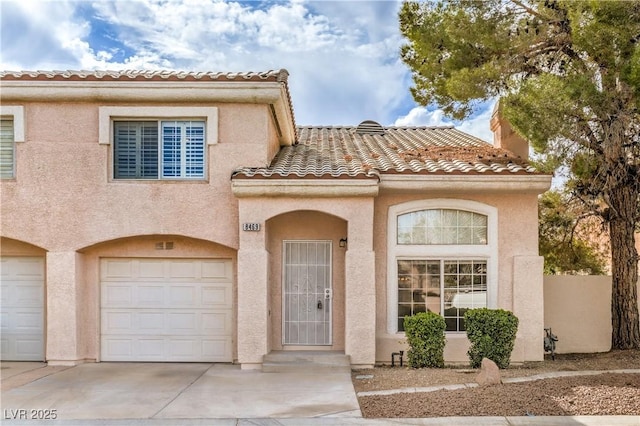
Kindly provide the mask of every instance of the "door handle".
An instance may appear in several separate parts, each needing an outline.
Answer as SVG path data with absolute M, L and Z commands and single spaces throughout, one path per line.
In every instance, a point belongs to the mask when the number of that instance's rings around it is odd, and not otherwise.
M 318 310 L 322 310 L 323 308 L 323 304 L 321 300 L 318 300 L 317 304 L 317 308 Z

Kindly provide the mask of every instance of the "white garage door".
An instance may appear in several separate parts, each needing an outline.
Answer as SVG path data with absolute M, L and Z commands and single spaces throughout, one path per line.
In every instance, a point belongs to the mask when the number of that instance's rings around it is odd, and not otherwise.
M 1 273 L 0 283 L 0 326 L 1 342 L 0 359 L 5 360 L 28 361 L 44 361 L 44 257 L 2 257 L 0 269 Z
M 232 362 L 232 264 L 230 260 L 207 259 L 102 259 L 101 264 L 101 357 L 102 361 L 217 362 Z

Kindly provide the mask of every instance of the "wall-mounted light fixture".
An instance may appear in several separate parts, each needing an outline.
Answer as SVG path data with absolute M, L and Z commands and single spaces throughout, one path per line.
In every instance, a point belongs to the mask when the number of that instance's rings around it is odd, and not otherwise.
M 341 238 L 339 241 L 339 247 L 344 248 L 346 247 L 347 243 L 347 238 L 345 237 L 346 238 Z

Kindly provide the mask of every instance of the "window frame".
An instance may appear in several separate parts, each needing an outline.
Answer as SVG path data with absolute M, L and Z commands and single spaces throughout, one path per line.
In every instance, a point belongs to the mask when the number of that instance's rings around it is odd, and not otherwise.
M 159 180 L 168 181 L 201 181 L 207 179 L 207 163 L 206 122 L 201 119 L 161 119 L 127 120 L 113 119 L 114 146 L 112 152 L 112 171 L 114 180 L 154 181 Z M 118 145 L 116 141 L 116 128 L 118 123 L 122 123 L 128 127 L 133 123 L 143 123 L 148 125 L 146 129 L 156 129 L 155 136 L 155 166 L 156 176 L 143 176 L 137 177 L 117 176 L 116 172 L 118 160 Z M 188 127 L 186 123 L 194 123 L 193 128 L 202 128 L 203 136 L 201 144 L 202 154 L 202 173 L 198 175 L 189 175 L 187 159 L 189 155 L 189 151 L 188 142 L 180 138 L 177 145 L 177 149 L 167 149 L 167 143 L 170 142 L 166 129 L 173 127 L 181 128 L 181 133 Z M 177 165 L 181 175 L 173 176 L 167 175 L 166 171 L 169 166 L 167 160 L 168 154 L 172 151 L 180 153 L 180 161 Z M 143 158 L 137 158 L 137 166 L 141 168 Z M 136 132 L 141 131 L 142 127 L 138 126 Z M 122 149 L 126 151 L 126 144 Z
M 17 175 L 17 165 L 16 144 L 19 143 L 25 142 L 24 108 L 23 106 L 17 105 L 0 105 L 0 118 L 3 120 L 11 120 L 13 129 L 12 162 L 12 171 L 11 176 L 0 177 L 1 181 L 8 181 L 15 180 Z
M 468 261 L 485 261 L 487 265 L 487 308 L 497 308 L 498 278 L 498 213 L 497 208 L 480 202 L 462 199 L 430 199 L 412 201 L 396 205 L 390 206 L 388 212 L 387 235 L 387 331 L 391 334 L 405 334 L 398 330 L 398 260 Z M 446 209 L 467 211 L 487 216 L 487 244 L 479 245 L 462 245 L 442 244 L 438 245 L 398 244 L 397 233 L 398 216 L 418 210 Z M 456 335 L 465 333 L 457 331 L 451 331 L 446 334 Z
M 207 181 L 209 177 L 209 146 L 218 144 L 218 107 L 152 107 L 148 106 L 132 107 L 124 107 L 102 106 L 99 110 L 99 128 L 98 143 L 102 145 L 114 145 L 109 151 L 109 181 L 116 182 L 200 182 Z M 114 123 L 118 121 L 154 121 L 158 123 L 158 177 L 152 178 L 115 178 L 115 146 Z M 204 156 L 203 177 L 162 177 L 162 140 L 161 131 L 162 123 L 168 121 L 195 121 L 204 122 Z

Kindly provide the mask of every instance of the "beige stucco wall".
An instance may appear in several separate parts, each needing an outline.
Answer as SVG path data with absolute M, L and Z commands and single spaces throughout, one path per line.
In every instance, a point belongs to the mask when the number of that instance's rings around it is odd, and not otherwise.
M 1 203 L 0 228 L 3 255 L 46 255 L 47 361 L 66 364 L 99 357 L 99 258 L 104 256 L 117 257 L 218 257 L 232 259 L 235 265 L 238 245 L 238 217 L 237 202 L 231 191 L 230 178 L 232 171 L 239 166 L 266 166 L 280 145 L 268 105 L 235 103 L 188 104 L 189 107 L 210 107 L 218 109 L 217 142 L 208 146 L 206 179 L 201 181 L 127 181 L 112 179 L 113 146 L 99 143 L 99 107 L 130 107 L 130 104 L 67 102 L 22 102 L 25 114 L 25 141 L 16 144 L 16 177 L 0 181 Z M 174 251 L 154 252 L 154 240 L 177 242 Z M 178 107 L 186 104 L 162 103 L 162 107 Z M 146 105 L 134 105 L 143 109 Z
M 25 104 L 26 142 L 16 145 L 16 180 L 2 182 L 2 235 L 30 243 L 50 250 L 76 250 L 100 242 L 133 235 L 167 233 L 201 238 L 237 248 L 236 210 L 229 183 L 232 170 L 240 165 L 262 166 L 268 163 L 274 137 L 266 105 L 225 104 L 219 107 L 219 143 L 208 147 L 208 176 L 206 181 L 115 181 L 110 178 L 112 146 L 98 144 L 98 104 Z
M 4 237 L 0 237 L 0 256 L 46 256 L 46 251 L 43 249 L 30 244 Z
M 376 363 L 391 363 L 391 352 L 408 349 L 403 333 L 391 334 L 387 332 L 387 231 L 388 211 L 390 206 L 416 200 L 441 199 L 452 198 L 479 202 L 497 208 L 498 222 L 498 284 L 497 307 L 513 311 L 516 316 L 522 317 L 525 321 L 521 321 L 512 358 L 512 362 L 522 362 L 526 360 L 539 360 L 543 357 L 541 337 L 536 337 L 542 328 L 542 259 L 538 256 L 537 209 L 537 194 L 530 192 L 511 192 L 491 195 L 458 190 L 446 193 L 438 191 L 401 195 L 381 194 L 375 202 L 374 249 L 376 256 L 376 299 L 378 304 L 376 314 Z M 445 349 L 445 361 L 452 363 L 468 363 L 468 341 L 464 333 L 447 333 L 447 343 Z M 517 294 L 522 298 L 522 303 L 513 303 Z
M 279 149 L 280 139 L 268 104 L 209 102 L 148 104 L 71 102 L 21 102 L 25 112 L 25 142 L 16 143 L 16 179 L 0 181 L 2 254 L 46 256 L 47 328 L 47 360 L 62 363 L 99 359 L 99 259 L 103 257 L 214 257 L 232 259 L 236 267 L 234 355 L 245 366 L 259 366 L 265 353 L 279 347 L 279 289 L 280 245 L 283 238 L 314 238 L 334 240 L 334 284 L 336 309 L 334 313 L 334 349 L 344 349 L 356 366 L 370 366 L 376 361 L 389 362 L 390 353 L 403 347 L 402 336 L 387 333 L 387 213 L 390 206 L 413 200 L 454 198 L 482 202 L 498 209 L 498 305 L 532 320 L 519 331 L 515 360 L 536 358 L 541 353 L 522 341 L 542 326 L 535 313 L 542 311 L 542 286 L 537 264 L 537 206 L 535 192 L 503 191 L 495 195 L 459 188 L 435 191 L 424 190 L 394 195 L 389 191 L 378 193 L 377 182 L 370 180 L 311 183 L 306 179 L 290 190 L 318 196 L 257 194 L 281 185 L 259 188 L 254 195 L 232 193 L 231 171 L 240 166 L 266 166 Z M 128 181 L 112 179 L 113 145 L 100 143 L 100 107 L 159 107 L 217 107 L 217 140 L 208 146 L 207 177 L 201 181 Z M 462 335 L 450 335 L 445 354 L 448 361 L 466 361 L 466 338 Z M 263 224 L 261 232 L 241 232 L 240 226 L 246 222 Z M 155 241 L 174 241 L 174 251 L 155 251 Z M 347 235 L 347 251 L 340 251 L 337 241 Z M 516 297 L 526 297 L 526 303 L 513 303 Z
M 551 327 L 554 334 L 558 336 L 559 340 L 556 348 L 558 353 L 578 353 L 605 352 L 611 350 L 611 336 L 612 332 L 611 319 L 611 276 L 574 276 L 554 275 L 544 277 L 544 315 L 545 327 Z

